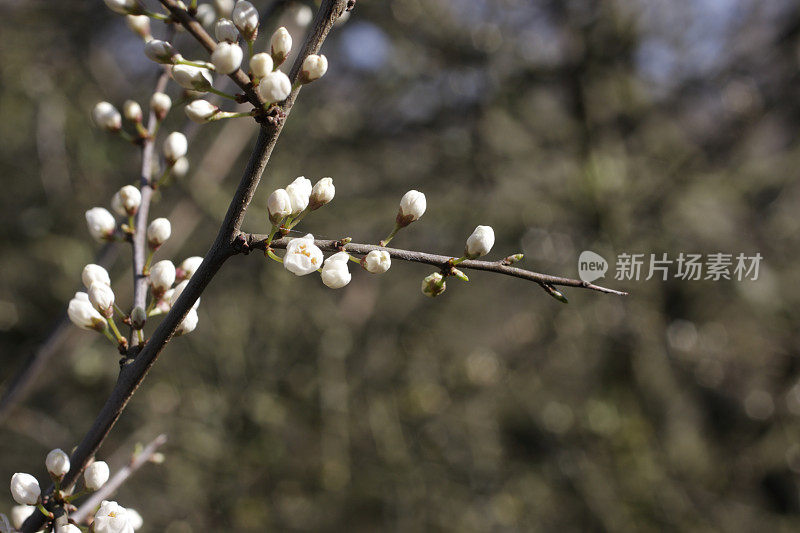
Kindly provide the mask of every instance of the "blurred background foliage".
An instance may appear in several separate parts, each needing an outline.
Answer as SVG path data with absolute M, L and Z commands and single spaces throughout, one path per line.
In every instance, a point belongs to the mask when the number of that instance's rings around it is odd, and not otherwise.
M 604 282 L 632 293 L 625 298 L 567 289 L 570 305 L 559 304 L 532 283 L 474 272 L 468 285 L 452 280 L 444 296 L 430 301 L 418 291 L 427 267 L 396 262 L 386 276 L 360 274 L 342 291 L 329 291 L 313 276 L 298 279 L 256 254 L 231 260 L 201 299 L 199 330 L 170 344 L 100 451 L 113 467 L 125 462 L 135 444 L 167 432 L 166 463 L 144 467 L 121 491 L 117 499 L 145 516 L 145 531 L 755 531 L 793 531 L 800 527 L 800 408 L 798 314 L 800 274 L 798 51 L 800 5 L 789 0 L 360 0 L 348 21 L 337 27 L 323 48 L 332 66 L 324 79 L 302 90 L 244 226 L 249 231 L 266 232 L 264 209 L 269 192 L 298 176 L 335 178 L 337 198 L 301 225 L 318 236 L 375 243 L 391 229 L 399 196 L 412 187 L 427 193 L 429 212 L 392 242 L 400 247 L 458 255 L 475 224 L 493 225 L 498 238 L 491 258 L 524 251 L 527 269 L 575 277 L 579 251 L 591 249 L 610 259 L 621 253 L 762 253 L 759 280 Z M 47 337 L 98 249 L 86 232 L 83 212 L 137 179 L 138 150 L 92 129 L 88 114 L 95 101 L 148 100 L 158 69 L 141 54 L 141 42 L 99 1 L 4 0 L 0 5 L 0 269 L 0 377 L 7 382 Z M 0 480 L 22 470 L 44 477 L 43 458 L 52 447 L 72 448 L 85 433 L 113 385 L 118 357 L 102 337 L 70 328 L 58 342 L 57 354 L 38 377 L 30 394 L 7 415 L 0 430 Z M 204 126 L 192 134 L 190 175 L 161 194 L 152 215 L 171 217 L 174 237 L 159 256 L 177 260 L 206 252 L 243 168 L 256 129 L 248 119 Z M 129 251 L 120 244 L 110 267 L 119 302 L 129 302 Z M 303 40 L 294 3 L 282 7 L 261 31 L 261 49 L 275 26 L 286 23 L 298 44 Z M 180 33 L 174 42 L 186 57 L 205 57 L 188 36 Z M 184 113 L 176 107 L 163 131 L 185 128 Z

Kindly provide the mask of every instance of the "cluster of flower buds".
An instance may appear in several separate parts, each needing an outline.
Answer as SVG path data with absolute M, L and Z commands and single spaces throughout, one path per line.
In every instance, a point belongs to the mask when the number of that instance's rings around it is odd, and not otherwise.
M 121 114 L 114 105 L 106 101 L 98 102 L 93 108 L 91 114 L 93 122 L 99 129 L 113 134 L 117 134 L 129 141 L 136 143 L 149 138 L 150 134 L 143 124 L 144 113 L 140 104 L 133 100 L 126 100 L 123 105 Z M 155 93 L 151 99 L 150 106 L 158 121 L 162 121 L 165 117 L 172 105 L 171 99 L 165 93 Z M 147 42 L 148 54 L 163 53 L 167 44 L 162 41 L 151 40 Z M 123 124 L 122 120 L 123 116 L 137 130 L 134 136 L 122 129 Z
M 194 256 L 186 259 L 176 268 L 170 260 L 163 260 L 154 264 L 150 270 L 149 279 L 150 292 L 152 297 L 151 304 L 151 310 L 147 313 L 140 309 L 143 316 L 134 320 L 132 314 L 132 321 L 135 329 L 140 329 L 147 317 L 168 312 L 188 285 L 188 281 L 194 274 L 202 262 L 203 258 L 198 256 Z M 199 319 L 197 311 L 200 301 L 199 298 L 193 306 L 178 328 L 177 335 L 188 334 L 196 328 Z

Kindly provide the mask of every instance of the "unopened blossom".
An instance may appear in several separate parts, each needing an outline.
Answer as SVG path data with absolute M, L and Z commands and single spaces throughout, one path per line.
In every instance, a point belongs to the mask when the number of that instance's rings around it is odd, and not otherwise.
M 103 461 L 95 461 L 90 465 L 88 466 L 84 472 L 84 482 L 87 489 L 92 490 L 97 490 L 103 486 L 108 481 L 110 474 L 109 466 Z
M 141 194 L 138 188 L 131 185 L 126 185 L 119 190 L 112 198 L 112 207 L 119 215 L 126 216 L 134 216 L 141 204 Z
M 29 517 L 36 511 L 36 505 L 18 505 L 13 507 L 12 507 L 10 515 L 12 525 L 16 529 L 20 529 L 25 521 Z
M 328 68 L 328 62 L 326 56 L 322 55 L 311 54 L 304 59 L 302 66 L 301 75 L 300 79 L 302 83 L 309 83 L 318 79 L 326 73 Z
M 188 159 L 185 157 L 181 157 L 174 163 L 171 170 L 171 174 L 176 178 L 180 178 L 186 175 L 189 169 L 190 165 Z
M 271 193 L 267 202 L 269 218 L 273 225 L 277 225 L 288 216 L 292 214 L 292 206 L 290 197 L 285 189 L 277 189 Z
M 144 15 L 126 15 L 126 22 L 129 28 L 135 33 L 147 41 L 150 38 L 151 34 L 150 20 L 148 16 Z
M 126 510 L 129 522 L 135 531 L 139 529 L 143 526 L 143 519 L 141 515 L 135 510 L 128 507 Z
M 123 113 L 124 117 L 128 120 L 136 123 L 141 122 L 143 118 L 143 114 L 141 106 L 135 101 L 131 100 L 126 100 L 123 105 Z
M 170 64 L 180 57 L 176 49 L 168 42 L 157 39 L 153 39 L 145 43 L 144 48 L 145 55 L 150 59 L 155 62 L 163 64 Z
M 157 301 L 156 305 L 156 309 L 162 313 L 167 313 L 171 308 L 171 304 L 172 296 L 174 295 L 175 289 L 170 289 L 163 295 L 161 299 Z
M 191 256 L 193 257 L 186 258 L 180 265 L 177 270 L 177 278 L 180 280 L 190 279 L 201 265 L 203 258 L 199 256 Z
M 130 319 L 132 327 L 135 329 L 142 329 L 146 323 L 147 317 L 146 311 L 142 307 L 138 306 L 131 311 Z
M 85 216 L 88 228 L 90 233 L 94 239 L 101 242 L 106 240 L 110 240 L 113 236 L 116 228 L 116 221 L 114 217 L 106 208 L 96 207 L 85 212 Z
M 329 288 L 336 289 L 346 286 L 351 280 L 351 275 L 348 268 L 349 255 L 345 252 L 339 252 L 327 258 L 324 263 L 322 268 L 321 275 L 322 282 Z
M 104 317 L 97 311 L 89 300 L 87 293 L 79 292 L 70 301 L 68 307 L 68 316 L 72 323 L 83 329 L 101 332 L 106 329 L 106 322 Z
M 415 190 L 410 190 L 402 197 L 396 221 L 399 226 L 404 227 L 417 220 L 423 215 L 426 209 L 426 198 L 424 194 Z
M 167 94 L 159 92 L 155 92 L 151 98 L 150 103 L 151 110 L 154 112 L 158 120 L 163 120 L 171 108 L 172 103 L 171 99 Z
M 332 178 L 326 177 L 321 179 L 313 186 L 310 197 L 308 208 L 313 211 L 332 201 L 335 195 L 335 187 Z
M 49 473 L 58 478 L 63 476 L 70 470 L 70 462 L 69 457 L 62 449 L 54 449 L 47 454 L 45 462 L 46 466 Z
M 275 65 L 281 65 L 285 60 L 291 51 L 292 45 L 292 38 L 288 31 L 285 27 L 280 27 L 272 35 L 270 43 L 270 53 Z
M 199 318 L 196 309 L 192 307 L 177 328 L 175 334 L 178 335 L 184 335 L 190 333 L 195 330 L 198 324 Z
M 199 123 L 205 123 L 214 115 L 219 111 L 218 107 L 203 99 L 199 99 L 193 101 L 185 107 L 185 112 L 188 118 L 194 122 Z
M 111 132 L 116 132 L 121 129 L 122 119 L 119 112 L 110 102 L 103 101 L 96 104 L 92 111 L 92 118 L 96 126 L 101 129 Z
M 35 505 L 39 498 L 41 491 L 38 481 L 32 475 L 25 473 L 15 473 L 11 479 L 10 488 L 13 498 L 18 504 L 31 505 Z
M 236 27 L 232 21 L 225 18 L 221 18 L 216 23 L 214 28 L 215 36 L 218 42 L 225 42 L 234 43 L 238 42 L 239 37 L 239 33 Z
M 176 279 L 176 269 L 172 262 L 168 260 L 162 260 L 153 265 L 150 270 L 150 284 L 152 287 L 155 295 L 161 295 L 169 289 L 170 289 Z
M 208 69 L 188 65 L 181 64 L 173 66 L 171 70 L 173 78 L 182 88 L 202 92 L 207 92 L 212 86 L 212 77 Z
M 380 274 L 388 271 L 391 265 L 391 257 L 388 251 L 382 250 L 372 250 L 361 261 L 362 267 L 369 272 L 375 274 Z
M 269 54 L 261 52 L 253 55 L 250 60 L 249 66 L 253 74 L 256 78 L 262 78 L 273 71 L 274 65 L 272 58 Z
M 286 253 L 283 259 L 283 264 L 286 269 L 299 276 L 307 275 L 315 271 L 321 267 L 323 262 L 323 256 L 322 252 L 314 243 L 313 235 L 309 234 L 301 238 L 292 239 L 288 244 L 286 248 Z
M 306 178 L 301 176 L 297 178 L 289 185 L 286 188 L 291 204 L 292 211 L 290 215 L 297 216 L 309 206 L 310 198 L 313 188 L 311 182 Z
M 446 289 L 446 283 L 441 273 L 436 272 L 428 276 L 423 279 L 421 289 L 424 295 L 431 297 L 435 297 L 443 293 Z
M 465 254 L 469 259 L 474 259 L 488 254 L 493 246 L 495 241 L 495 235 L 492 227 L 488 226 L 478 225 L 466 241 Z
M 110 277 L 106 269 L 99 265 L 95 264 L 87 264 L 82 271 L 81 278 L 83 285 L 88 289 L 94 282 L 103 283 L 109 285 L 111 284 Z
M 313 12 L 311 8 L 305 5 L 300 4 L 295 7 L 293 14 L 295 24 L 302 28 L 306 27 L 313 19 Z
M 175 287 L 171 292 L 169 298 L 169 302 L 170 308 L 175 305 L 183 291 L 185 290 L 188 285 L 189 281 L 188 280 L 184 280 Z M 193 303 L 192 309 L 197 309 L 200 303 L 200 297 Z
M 165 159 L 171 164 L 187 154 L 188 148 L 188 141 L 184 134 L 177 132 L 171 132 L 164 141 L 162 149 Z
M 216 16 L 215 9 L 209 4 L 201 4 L 197 6 L 195 17 L 204 27 L 209 28 L 213 25 L 217 17 Z
M 217 71 L 222 74 L 230 74 L 238 70 L 242 62 L 243 56 L 242 48 L 237 44 L 223 41 L 218 44 L 211 56 L 211 61 L 214 65 Z
M 235 4 L 235 0 L 214 0 L 214 6 L 216 11 L 219 18 L 230 18 Z
M 62 525 L 57 525 L 54 533 L 82 533 L 80 528 L 73 524 L 69 524 Z
M 110 286 L 104 283 L 94 282 L 89 288 L 88 293 L 90 302 L 100 314 L 107 318 L 113 315 L 115 296 L 113 291 Z
M 139 13 L 141 10 L 139 6 L 135 0 L 104 0 L 108 8 L 117 13 L 122 14 L 132 14 Z
M 92 529 L 94 533 L 131 533 L 135 530 L 129 520 L 127 510 L 116 502 L 104 500 L 95 514 Z
M 255 7 L 249 2 L 245 0 L 239 0 L 235 5 L 231 17 L 233 22 L 246 40 L 253 41 L 257 36 L 259 20 L 259 14 Z
M 260 81 L 258 88 L 258 92 L 265 101 L 269 103 L 274 103 L 284 101 L 291 93 L 292 87 L 291 82 L 286 74 L 278 70 L 266 74 Z
M 150 223 L 147 229 L 147 237 L 148 243 L 151 248 L 156 249 L 169 239 L 171 235 L 171 225 L 168 219 L 164 218 L 157 218 Z

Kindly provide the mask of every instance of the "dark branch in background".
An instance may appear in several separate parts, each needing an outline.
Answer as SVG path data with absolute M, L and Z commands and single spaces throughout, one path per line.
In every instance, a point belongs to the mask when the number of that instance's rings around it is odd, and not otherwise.
M 71 457 L 71 468 L 62 481 L 62 487 L 69 488 L 74 484 L 90 459 L 97 451 L 132 396 L 185 316 L 226 260 L 237 252 L 236 242 L 244 215 L 259 183 L 261 176 L 279 136 L 284 120 L 262 125 L 247 167 L 231 202 L 223 223 L 214 242 L 197 271 L 190 279 L 186 288 L 138 354 L 121 369 L 116 385 L 95 421 Z M 294 85 L 297 80 L 303 61 L 307 55 L 318 52 L 335 21 L 345 8 L 347 0 L 324 0 L 315 16 L 312 29 L 294 63 L 289 77 Z M 191 31 L 191 27 L 200 26 L 171 0 L 160 0 Z M 24 522 L 22 532 L 31 533 L 40 530 L 46 518 L 40 513 L 35 513 Z M 281 107 L 284 114 L 288 115 L 300 89 L 299 84 Z M 55 487 L 51 486 L 45 493 L 50 495 Z
M 511 266 L 505 260 L 495 261 L 465 260 L 457 265 L 459 269 L 470 269 L 497 273 L 528 280 L 544 285 L 566 286 L 594 290 L 599 292 L 624 296 L 628 293 L 599 286 L 579 280 L 538 273 Z M 349 243 L 342 246 L 342 241 L 336 240 L 314 240 L 315 245 L 324 251 L 333 252 L 346 251 L 353 254 L 365 255 L 374 250 L 386 251 L 395 259 L 432 265 L 444 269 L 448 268 L 453 257 L 414 251 L 382 247 L 377 245 Z M 249 249 L 265 250 L 268 235 L 252 234 L 242 234 L 242 242 L 246 244 L 242 251 Z M 271 248 L 284 249 L 291 239 L 287 238 L 272 241 Z

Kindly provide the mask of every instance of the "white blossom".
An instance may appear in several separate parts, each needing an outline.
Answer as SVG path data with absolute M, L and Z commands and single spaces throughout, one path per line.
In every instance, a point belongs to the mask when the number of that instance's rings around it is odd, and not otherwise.
M 301 78 L 302 83 L 309 83 L 318 79 L 326 73 L 328 68 L 328 62 L 326 56 L 322 55 L 311 54 L 305 58 L 302 65 Z
M 203 26 L 207 28 L 214 24 L 216 17 L 215 9 L 209 4 L 198 4 L 196 12 L 195 17 Z
M 230 74 L 238 70 L 242 62 L 243 56 L 242 48 L 237 44 L 223 41 L 218 44 L 211 56 L 211 60 L 217 71 L 222 74 Z
M 188 285 L 189 281 L 187 279 L 178 284 L 171 292 L 169 296 L 169 304 L 170 308 L 175 305 L 180 296 L 185 289 Z M 197 309 L 200 303 L 200 297 L 193 303 L 192 309 Z
M 134 530 L 140 529 L 143 525 L 143 519 L 141 515 L 135 510 L 131 508 L 127 508 L 126 510 L 129 523 L 130 523 Z
M 189 169 L 189 160 L 185 157 L 180 157 L 173 165 L 171 171 L 172 175 L 176 177 L 176 178 L 180 178 L 186 175 Z
M 313 186 L 309 202 L 309 209 L 313 211 L 332 201 L 335 195 L 335 186 L 333 185 L 333 181 L 329 176 L 321 179 Z
M 172 103 L 171 99 L 167 94 L 159 92 L 155 92 L 151 98 L 150 103 L 151 110 L 155 113 L 158 120 L 162 120 L 164 118 L 171 108 Z
M 426 209 L 426 198 L 424 194 L 415 190 L 409 190 L 401 199 L 399 211 L 397 217 L 397 223 L 401 226 L 405 226 L 419 219 L 424 213 Z
M 128 120 L 136 123 L 141 122 L 143 118 L 143 114 L 141 106 L 137 102 L 133 100 L 126 100 L 123 105 L 123 113 L 124 117 Z
M 119 112 L 110 102 L 102 101 L 95 105 L 92 111 L 92 118 L 97 127 L 111 132 L 115 132 L 121 129 L 122 120 Z
M 234 0 L 214 0 L 214 6 L 216 10 L 218 18 L 230 18 L 235 4 Z
M 97 282 L 93 282 L 89 288 L 88 293 L 90 302 L 100 314 L 106 317 L 112 316 L 115 297 L 114 293 L 110 286 L 104 283 Z
M 65 525 L 60 525 L 56 526 L 55 533 L 82 533 L 80 528 L 73 524 L 67 524 Z
M 10 515 L 12 524 L 15 529 L 20 529 L 27 518 L 33 514 L 36 510 L 36 506 L 32 505 L 18 505 L 13 507 L 12 507 Z
M 87 467 L 84 472 L 84 482 L 87 489 L 92 490 L 98 490 L 108 481 L 110 473 L 108 465 L 103 461 L 95 461 Z
M 254 6 L 249 2 L 245 0 L 239 0 L 234 6 L 231 18 L 233 22 L 246 40 L 251 41 L 255 39 L 258 30 L 259 18 L 258 12 Z
M 283 264 L 286 269 L 299 276 L 307 275 L 317 270 L 323 264 L 323 256 L 322 252 L 314 243 L 313 235 L 309 234 L 301 238 L 296 238 L 291 240 L 286 247 L 286 253 L 283 259 Z
M 437 272 L 428 276 L 423 279 L 421 289 L 424 295 L 431 297 L 436 297 L 445 291 L 446 287 L 446 283 L 441 273 Z
M 15 473 L 11 479 L 10 487 L 13 499 L 19 504 L 30 505 L 35 505 L 39 498 L 41 491 L 38 481 L 32 475 L 25 473 Z
M 108 8 L 117 13 L 122 14 L 135 13 L 139 12 L 139 7 L 136 0 L 104 0 Z
M 260 81 L 258 88 L 258 92 L 266 102 L 271 103 L 280 102 L 286 99 L 290 94 L 292 89 L 291 82 L 286 74 L 278 70 L 266 74 Z
M 290 199 L 292 211 L 292 216 L 297 216 L 308 207 L 310 201 L 310 197 L 313 189 L 310 180 L 302 176 L 297 178 L 289 185 L 285 189 Z
M 196 309 L 192 307 L 177 328 L 175 334 L 178 335 L 184 335 L 190 333 L 196 329 L 199 319 Z
M 329 288 L 336 289 L 346 286 L 351 280 L 351 275 L 348 268 L 349 255 L 345 252 L 339 252 L 332 255 L 326 259 L 322 268 L 321 275 L 322 282 Z
M 226 41 L 232 43 L 238 42 L 239 37 L 239 33 L 236 27 L 232 21 L 226 18 L 222 18 L 216 22 L 214 29 L 215 35 L 218 42 Z
M 272 35 L 271 40 L 270 53 L 275 64 L 278 65 L 282 64 L 291 51 L 292 45 L 292 38 L 288 31 L 285 27 L 280 27 Z
M 116 228 L 116 221 L 114 217 L 106 208 L 96 207 L 85 212 L 85 216 L 88 228 L 90 233 L 94 239 L 101 242 L 106 240 L 110 240 L 114 233 Z
M 93 330 L 101 332 L 105 330 L 106 326 L 106 322 L 103 316 L 97 311 L 89 300 L 88 294 L 83 292 L 79 292 L 70 301 L 68 307 L 68 317 L 75 325 L 83 329 L 89 330 Z
M 188 258 L 187 258 L 182 262 L 178 268 L 177 275 L 180 280 L 190 279 L 198 269 L 202 262 L 203 258 L 199 256 L 193 256 Z
M 134 529 L 128 518 L 127 510 L 116 502 L 112 501 L 103 501 L 95 514 L 92 528 L 94 533 L 132 533 Z
M 150 20 L 148 16 L 144 15 L 126 15 L 126 22 L 129 28 L 135 33 L 144 39 L 148 39 L 151 34 Z
M 162 294 L 171 288 L 176 279 L 176 268 L 170 260 L 162 260 L 153 265 L 150 270 L 150 283 L 153 288 L 153 292 L 157 294 Z
M 188 118 L 194 122 L 199 123 L 204 123 L 215 114 L 218 112 L 219 108 L 207 101 L 202 99 L 198 99 L 193 101 L 185 107 L 185 112 Z
M 95 264 L 87 264 L 82 271 L 81 277 L 83 285 L 88 289 L 94 282 L 103 283 L 109 285 L 111 284 L 110 277 L 106 269 L 99 265 Z
M 249 65 L 253 75 L 257 78 L 262 78 L 273 71 L 274 63 L 270 55 L 264 52 L 255 54 L 251 57 Z
M 174 47 L 168 42 L 157 39 L 153 39 L 145 43 L 144 48 L 145 55 L 154 62 L 165 64 L 170 64 L 174 62 L 174 60 L 180 57 Z
M 173 79 L 182 87 L 186 89 L 202 92 L 207 92 L 212 86 L 212 77 L 210 73 L 207 69 L 188 65 L 181 64 L 173 66 L 171 70 Z
M 49 473 L 59 478 L 65 475 L 70 470 L 70 462 L 69 457 L 62 449 L 54 449 L 47 454 L 45 463 Z
M 372 250 L 362 259 L 361 264 L 364 269 L 373 274 L 380 274 L 388 271 L 391 265 L 391 257 L 388 251 L 381 250 Z
M 115 212 L 122 216 L 134 216 L 141 204 L 141 194 L 138 188 L 131 185 L 126 185 L 117 192 L 112 198 L 111 205 Z
M 271 193 L 267 201 L 269 218 L 273 224 L 278 225 L 281 221 L 292 213 L 292 206 L 290 197 L 285 189 L 277 189 Z
M 185 156 L 188 150 L 188 141 L 184 134 L 177 132 L 173 132 L 168 135 L 163 144 L 163 153 L 168 162 L 173 163 L 183 156 Z
M 171 235 L 171 225 L 168 219 L 164 218 L 157 218 L 150 223 L 147 229 L 147 237 L 149 246 L 154 249 L 162 245 Z
M 495 241 L 495 235 L 492 227 L 488 226 L 478 225 L 466 241 L 465 255 L 471 259 L 474 259 L 488 254 L 493 246 Z

